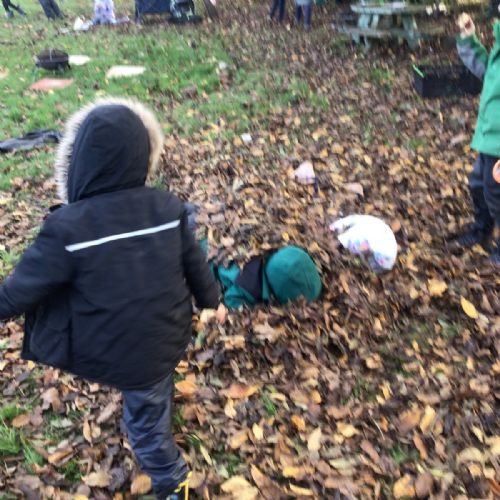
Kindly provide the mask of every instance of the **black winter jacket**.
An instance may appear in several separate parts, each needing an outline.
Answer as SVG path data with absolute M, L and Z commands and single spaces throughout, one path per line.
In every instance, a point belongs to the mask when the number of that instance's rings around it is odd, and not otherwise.
M 183 355 L 190 340 L 192 329 L 192 292 L 199 308 L 216 308 L 219 297 L 218 288 L 201 250 L 190 231 L 182 202 L 172 194 L 143 186 L 149 173 L 158 159 L 162 141 L 159 127 L 153 117 L 136 103 L 125 101 L 113 101 L 97 104 L 80 112 L 68 124 L 58 157 L 60 193 L 69 202 L 48 217 L 33 245 L 27 250 L 13 273 L 0 288 L 0 320 L 27 312 L 23 357 L 65 369 L 83 377 L 123 389 L 143 388 L 155 383 L 175 367 Z

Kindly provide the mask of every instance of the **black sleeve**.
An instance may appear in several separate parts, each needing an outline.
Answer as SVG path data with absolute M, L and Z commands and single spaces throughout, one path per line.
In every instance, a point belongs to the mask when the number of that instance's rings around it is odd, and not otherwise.
M 70 255 L 65 249 L 54 219 L 49 216 L 32 246 L 28 248 L 13 272 L 0 287 L 0 320 L 7 319 L 21 314 L 33 308 L 49 295 L 54 290 L 63 284 L 70 281 L 72 273 Z
M 188 217 L 185 210 L 181 217 L 181 227 L 183 254 L 183 260 L 184 272 L 187 283 L 195 299 L 196 305 L 200 308 L 217 308 L 219 303 L 219 296 L 220 290 L 217 282 L 207 263 L 206 258 L 200 246 L 195 240 L 194 236 L 188 226 Z

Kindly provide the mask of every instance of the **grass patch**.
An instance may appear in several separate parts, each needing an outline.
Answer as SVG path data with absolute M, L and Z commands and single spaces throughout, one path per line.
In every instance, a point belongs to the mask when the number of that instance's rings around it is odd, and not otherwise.
M 277 413 L 277 408 L 272 399 L 266 394 L 264 394 L 261 399 L 262 404 L 266 412 L 269 416 L 275 416 Z
M 20 437 L 16 429 L 10 427 L 2 420 L 0 423 L 0 456 L 5 456 L 16 455 L 20 452 L 22 448 L 21 444 Z

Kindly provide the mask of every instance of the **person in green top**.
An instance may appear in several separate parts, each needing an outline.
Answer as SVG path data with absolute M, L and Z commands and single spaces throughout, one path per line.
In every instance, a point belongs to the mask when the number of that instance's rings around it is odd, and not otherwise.
M 463 247 L 468 248 L 478 244 L 489 250 L 495 224 L 500 228 L 500 184 L 497 173 L 500 166 L 500 21 L 496 21 L 493 28 L 495 39 L 494 45 L 489 54 L 476 35 L 474 23 L 468 14 L 462 14 L 459 18 L 457 23 L 460 29 L 460 35 L 457 40 L 457 49 L 462 60 L 472 73 L 484 81 L 480 102 L 477 123 L 471 147 L 479 153 L 469 180 L 469 186 L 474 208 L 475 221 L 468 230 L 458 237 L 457 241 Z M 500 265 L 500 237 L 496 248 L 491 255 L 490 260 L 494 265 Z

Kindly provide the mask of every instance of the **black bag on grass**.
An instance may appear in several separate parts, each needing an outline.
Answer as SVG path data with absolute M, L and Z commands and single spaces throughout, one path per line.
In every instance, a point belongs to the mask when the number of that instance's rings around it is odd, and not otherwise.
M 66 52 L 56 49 L 46 49 L 37 55 L 35 59 L 36 66 L 50 71 L 53 71 L 69 69 L 69 56 Z

